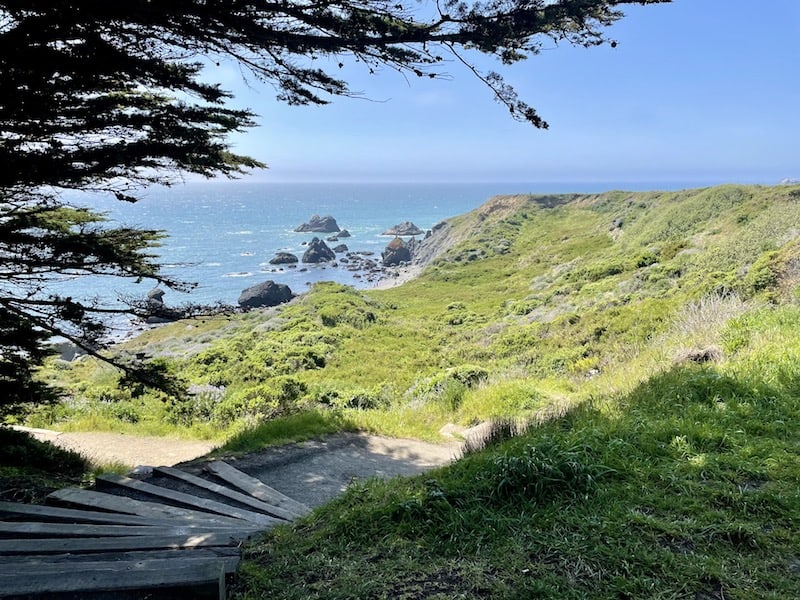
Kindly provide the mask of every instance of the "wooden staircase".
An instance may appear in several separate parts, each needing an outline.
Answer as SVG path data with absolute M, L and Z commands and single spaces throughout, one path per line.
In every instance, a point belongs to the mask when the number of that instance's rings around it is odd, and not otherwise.
M 309 513 L 309 508 L 222 461 L 207 464 L 203 477 L 170 467 L 157 467 L 148 482 L 112 474 L 98 477 L 95 491 L 76 489 L 59 490 L 49 495 L 47 506 L 0 502 L 0 598 L 108 598 L 163 597 L 226 598 L 226 581 L 238 569 L 240 544 L 255 534 Z

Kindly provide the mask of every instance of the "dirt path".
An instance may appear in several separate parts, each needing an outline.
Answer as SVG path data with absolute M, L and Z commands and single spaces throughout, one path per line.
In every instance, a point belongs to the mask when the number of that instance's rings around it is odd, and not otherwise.
M 207 454 L 216 446 L 212 442 L 155 437 L 137 436 L 106 432 L 59 432 L 50 430 L 23 428 L 18 428 L 30 433 L 37 439 L 50 442 L 59 447 L 81 453 L 93 462 L 102 463 L 122 463 L 132 468 L 140 465 L 155 466 L 172 466 Z
M 221 457 L 237 468 L 256 477 L 285 494 L 309 506 L 317 506 L 342 493 L 351 482 L 375 477 L 386 478 L 401 475 L 415 475 L 450 462 L 460 454 L 461 444 L 457 442 L 434 444 L 408 439 L 399 439 L 352 433 L 341 433 L 321 439 L 269 448 L 242 456 Z M 215 447 L 208 442 L 138 436 L 100 432 L 80 432 L 66 433 L 37 429 L 25 429 L 38 439 L 51 442 L 60 447 L 76 451 L 99 463 L 117 462 L 131 466 L 171 466 L 179 464 L 183 470 L 199 472 L 209 459 L 206 455 Z
M 433 444 L 416 440 L 379 437 L 365 434 L 343 433 L 316 440 L 267 449 L 238 458 L 223 457 L 231 465 L 259 479 L 292 498 L 312 507 L 322 504 L 342 493 L 352 482 L 376 477 L 381 478 L 416 475 L 446 464 L 459 456 L 461 449 L 461 443 Z M 202 461 L 196 461 L 191 465 L 186 465 L 182 468 L 202 468 Z

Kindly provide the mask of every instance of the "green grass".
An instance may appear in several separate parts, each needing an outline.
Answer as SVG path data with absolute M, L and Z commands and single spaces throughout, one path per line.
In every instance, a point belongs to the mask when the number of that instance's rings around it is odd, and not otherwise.
M 75 452 L 62 450 L 50 444 L 38 441 L 26 433 L 0 426 L 0 500 L 20 502 L 41 502 L 51 492 L 56 489 L 85 482 L 91 468 L 88 461 Z
M 416 478 L 366 482 L 352 487 L 345 495 L 294 526 L 279 529 L 248 547 L 235 598 L 704 598 L 793 598 L 800 592 L 800 542 L 796 534 L 800 521 L 800 464 L 796 459 L 800 444 L 800 339 L 795 328 L 800 310 L 792 308 L 749 315 L 749 328 L 773 327 L 771 338 L 755 337 L 721 365 L 678 365 L 646 380 L 624 396 L 598 398 L 511 440 L 465 456 L 453 465 Z
M 249 426 L 242 427 L 241 431 L 235 433 L 220 447 L 214 451 L 214 455 L 224 455 L 237 454 L 255 451 L 265 447 L 301 441 L 334 433 L 355 429 L 344 416 L 327 412 L 313 411 L 307 411 L 302 413 Z

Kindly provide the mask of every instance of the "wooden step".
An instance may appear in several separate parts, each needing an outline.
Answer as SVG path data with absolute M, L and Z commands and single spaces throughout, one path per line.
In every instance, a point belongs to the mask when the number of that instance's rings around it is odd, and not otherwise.
M 85 510 L 44 505 L 29 505 L 11 502 L 0 502 L 0 517 L 4 520 L 35 520 L 43 522 L 90 523 L 114 525 L 169 526 L 179 525 L 185 527 L 210 529 L 237 527 L 241 526 L 240 520 L 230 520 L 230 524 L 199 522 L 194 522 L 188 519 L 146 517 L 136 515 Z M 204 516 L 209 513 L 199 513 Z
M 5 557 L 0 566 L 0 576 L 28 573 L 36 576 L 44 574 L 63 573 L 75 570 L 116 570 L 124 573 L 129 570 L 158 565 L 166 566 L 170 563 L 206 561 L 221 565 L 227 575 L 235 572 L 241 560 L 239 555 L 220 556 L 193 549 L 181 551 L 127 553 L 131 555 L 138 554 L 138 556 L 129 556 L 124 562 L 116 559 L 107 559 L 105 555 L 78 556 L 72 554 L 58 555 L 58 559 L 54 561 L 51 557 L 34 555 L 23 557 L 28 560 L 6 561 Z
M 61 570 L 54 566 L 43 568 L 39 565 L 29 571 L 22 569 L 15 573 L 0 573 L 0 589 L 3 595 L 48 594 L 74 592 L 89 592 L 135 590 L 151 590 L 161 588 L 197 586 L 209 586 L 216 587 L 215 597 L 225 598 L 225 573 L 232 572 L 230 562 L 219 558 L 197 558 L 181 555 L 170 559 L 142 560 L 122 565 L 118 562 L 101 561 L 68 565 Z
M 164 526 L 114 525 L 70 523 L 15 522 L 0 521 L 0 538 L 6 538 L 12 535 L 19 537 L 94 537 L 180 535 L 195 535 L 199 532 L 196 528 L 175 526 Z M 216 531 L 240 539 L 247 539 L 254 531 L 249 528 L 228 528 Z
M 186 483 L 247 506 L 262 513 L 284 520 L 290 521 L 296 518 L 294 514 L 281 508 L 234 490 L 172 467 L 156 467 L 153 472 Z
M 48 501 L 54 501 L 76 506 L 84 506 L 112 511 L 122 514 L 130 514 L 143 517 L 170 521 L 174 524 L 188 525 L 193 524 L 210 526 L 243 527 L 242 519 L 231 518 L 206 512 L 166 505 L 159 502 L 147 502 L 121 496 L 88 490 L 72 489 L 62 489 L 51 493 L 48 497 Z
M 186 550 L 165 549 L 122 551 L 111 551 L 100 554 L 92 553 L 80 554 L 64 553 L 42 554 L 4 555 L 0 561 L 0 572 L 4 569 L 8 571 L 13 570 L 12 564 L 46 564 L 62 562 L 73 563 L 77 562 L 114 561 L 118 563 L 133 562 L 140 560 L 171 558 L 182 552 L 191 552 L 193 557 L 202 558 L 239 559 L 241 554 L 239 546 L 212 546 L 208 547 L 197 547 Z
M 105 474 L 97 477 L 95 482 L 99 485 L 117 487 L 151 496 L 202 511 L 210 512 L 243 520 L 267 527 L 280 523 L 279 519 L 263 514 L 234 507 L 230 505 L 180 492 L 126 477 L 112 474 Z
M 135 550 L 168 549 L 180 549 L 222 546 L 236 546 L 246 538 L 215 532 L 213 533 L 197 533 L 186 535 L 140 536 L 107 537 L 97 538 L 36 538 L 0 540 L 0 555 L 21 555 L 71 553 L 86 553 L 115 552 Z
M 232 485 L 258 499 L 286 510 L 296 517 L 302 517 L 310 512 L 310 508 L 272 488 L 257 478 L 250 476 L 222 461 L 212 461 L 206 466 L 206 470 Z
M 155 469 L 158 474 L 191 486 L 199 494 L 219 496 L 219 501 L 116 475 L 104 475 L 97 478 L 97 486 L 112 488 L 115 494 L 75 489 L 58 490 L 48 496 L 48 506 L 36 506 L 0 502 L 0 597 L 24 597 L 66 594 L 71 598 L 96 593 L 103 595 L 127 592 L 145 596 L 159 589 L 181 597 L 226 598 L 226 576 L 234 573 L 239 563 L 241 543 L 255 533 L 307 513 L 310 509 L 225 463 L 218 462 L 210 470 L 225 485 L 168 467 Z

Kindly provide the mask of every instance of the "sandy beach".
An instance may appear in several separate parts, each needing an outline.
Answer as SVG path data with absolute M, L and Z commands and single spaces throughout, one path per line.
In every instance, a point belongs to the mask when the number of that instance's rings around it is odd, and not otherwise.
M 424 268 L 418 265 L 407 265 L 386 270 L 386 276 L 376 283 L 372 289 L 388 289 L 400 286 L 418 277 Z

